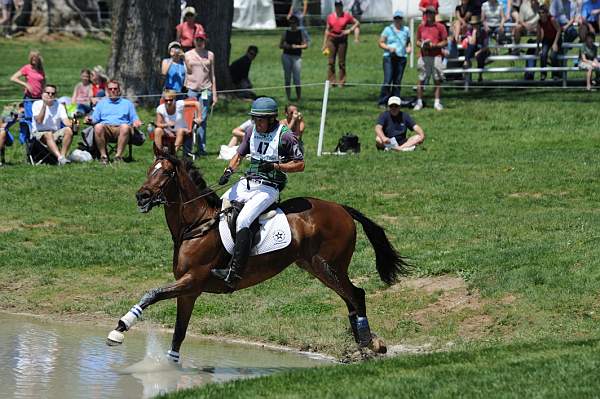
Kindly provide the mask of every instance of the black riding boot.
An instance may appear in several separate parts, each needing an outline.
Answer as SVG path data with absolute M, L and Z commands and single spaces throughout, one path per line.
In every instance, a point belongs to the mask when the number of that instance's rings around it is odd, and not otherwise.
M 236 239 L 232 257 L 228 268 L 218 269 L 212 269 L 211 272 L 214 276 L 225 281 L 229 287 L 233 288 L 233 285 L 236 280 L 240 280 L 249 256 L 251 248 L 251 233 L 249 228 L 243 228 L 236 233 Z

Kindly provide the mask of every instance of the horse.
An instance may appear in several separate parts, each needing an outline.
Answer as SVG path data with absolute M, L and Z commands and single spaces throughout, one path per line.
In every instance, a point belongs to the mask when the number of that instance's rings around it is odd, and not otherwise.
M 150 290 L 118 322 L 117 328 L 109 333 L 106 344 L 117 345 L 123 342 L 124 334 L 141 316 L 144 309 L 159 301 L 176 297 L 177 311 L 171 348 L 166 354 L 171 361 L 179 362 L 179 351 L 185 336 L 194 305 L 199 295 L 204 292 L 220 294 L 233 292 L 224 281 L 211 276 L 210 269 L 225 267 L 230 257 L 222 244 L 217 227 L 221 214 L 221 200 L 213 190 L 208 187 L 199 170 L 189 161 L 179 159 L 165 152 L 155 149 L 156 159 L 148 169 L 147 178 L 136 194 L 138 210 L 144 214 L 156 206 L 164 204 L 164 211 L 173 242 L 173 271 L 176 281 L 166 286 Z M 293 263 L 310 273 L 342 298 L 346 305 L 352 334 L 359 348 L 368 347 L 376 353 L 386 353 L 386 346 L 382 339 L 371 333 L 366 313 L 365 291 L 352 283 L 347 272 L 356 244 L 356 221 L 361 224 L 375 252 L 375 266 L 381 280 L 390 286 L 399 278 L 408 274 L 410 267 L 405 258 L 399 255 L 388 239 L 383 228 L 358 211 L 348 206 L 310 197 L 296 197 L 277 204 L 286 215 L 292 235 L 291 243 L 285 248 L 249 258 L 243 278 L 237 282 L 234 291 L 253 286 L 273 277 Z

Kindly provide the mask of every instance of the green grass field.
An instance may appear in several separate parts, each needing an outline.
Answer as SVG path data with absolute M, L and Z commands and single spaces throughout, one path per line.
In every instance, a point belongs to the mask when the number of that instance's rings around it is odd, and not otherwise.
M 452 351 L 277 376 L 204 388 L 192 395 L 217 396 L 326 397 L 392 397 L 452 396 L 537 397 L 594 396 L 599 387 L 593 373 L 597 368 L 600 277 L 598 160 L 599 155 L 597 95 L 581 91 L 513 90 L 478 91 L 446 90 L 443 95 L 444 112 L 431 110 L 431 90 L 426 91 L 430 107 L 412 115 L 428 134 L 424 147 L 412 153 L 392 154 L 375 151 L 373 127 L 378 114 L 376 86 L 352 86 L 331 91 L 324 149 L 332 151 L 340 135 L 350 130 L 360 136 L 363 150 L 359 156 L 315 157 L 323 87 L 306 87 L 300 109 L 306 117 L 306 172 L 293 175 L 281 199 L 311 195 L 353 206 L 384 226 L 398 250 L 415 264 L 413 276 L 404 283 L 388 288 L 378 280 L 372 250 L 361 231 L 349 274 L 366 291 L 370 325 L 390 345 L 417 345 Z M 32 167 L 24 163 L 24 149 L 16 144 L 6 152 L 10 164 L 0 170 L 0 201 L 3 205 L 0 238 L 0 309 L 68 317 L 81 314 L 118 319 L 146 290 L 171 282 L 171 242 L 161 209 L 144 216 L 137 212 L 134 196 L 152 159 L 151 145 L 133 149 L 136 162 L 108 167 L 94 163 L 64 167 Z M 294 266 L 265 284 L 227 296 L 204 295 L 197 301 L 189 332 L 276 343 L 343 356 L 351 346 L 344 303 L 332 292 Z M 48 81 L 56 83 L 62 94 L 70 95 L 81 68 L 106 63 L 110 43 L 68 40 L 40 43 L 0 40 L 5 60 L 0 66 L 0 99 L 18 99 L 21 91 L 6 78 L 25 63 L 29 48 L 39 48 L 45 58 Z M 257 44 L 261 50 L 250 75 L 257 88 L 283 85 L 277 33 L 235 33 L 232 42 L 232 59 L 242 54 L 248 44 Z M 212 156 L 196 161 L 210 183 L 217 181 L 226 163 L 215 159 L 220 144 L 227 143 L 232 128 L 243 121 L 250 104 L 239 100 L 219 103 L 209 123 L 208 144 Z M 380 27 L 367 27 L 361 44 L 349 44 L 348 81 L 354 83 L 379 83 L 382 78 L 381 55 L 375 44 Z M 322 83 L 326 74 L 326 60 L 320 53 L 320 38 L 313 35 L 315 45 L 304 54 L 303 83 Z M 174 326 L 175 301 L 168 301 L 149 308 L 144 318 L 166 326 Z M 283 88 L 257 91 L 285 103 Z M 411 69 L 406 72 L 404 83 L 413 85 L 417 74 Z M 139 111 L 144 122 L 152 119 L 152 109 Z M 307 378 L 315 382 L 315 392 L 308 390 Z M 410 87 L 405 87 L 402 96 L 414 96 Z

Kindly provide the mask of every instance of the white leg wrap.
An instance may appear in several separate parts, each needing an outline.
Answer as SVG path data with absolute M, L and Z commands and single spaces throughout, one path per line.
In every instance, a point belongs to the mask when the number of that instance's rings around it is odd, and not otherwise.
M 137 319 L 141 317 L 143 311 L 139 305 L 134 305 L 128 313 L 120 319 L 125 325 L 127 330 L 129 330 L 131 326 L 133 326 L 137 320 Z
M 167 355 L 168 359 L 171 361 L 175 363 L 179 363 L 180 361 L 180 356 L 179 352 L 168 350 Z

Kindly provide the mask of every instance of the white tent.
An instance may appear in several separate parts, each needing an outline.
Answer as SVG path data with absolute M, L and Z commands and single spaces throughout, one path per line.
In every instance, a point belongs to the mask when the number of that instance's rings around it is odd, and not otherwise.
M 234 0 L 234 8 L 233 27 L 243 29 L 275 29 L 276 25 L 274 12 L 273 1 L 271 0 Z
M 401 10 L 407 18 L 421 16 L 418 6 L 419 0 L 358 0 L 363 11 L 362 20 L 391 20 L 394 10 Z M 440 0 L 440 14 L 445 15 L 451 15 L 460 0 Z M 333 11 L 334 5 L 334 0 L 321 0 L 321 14 L 323 18 Z M 348 0 L 344 2 L 344 9 L 350 11 L 356 0 Z

